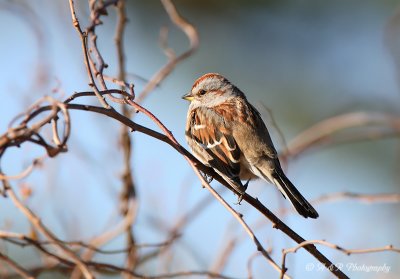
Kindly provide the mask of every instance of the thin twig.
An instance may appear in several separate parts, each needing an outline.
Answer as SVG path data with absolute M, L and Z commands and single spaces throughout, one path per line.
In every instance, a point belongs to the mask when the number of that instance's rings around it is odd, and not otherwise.
M 22 278 L 30 279 L 34 279 L 35 278 L 31 275 L 30 275 L 28 271 L 22 267 L 17 263 L 5 255 L 0 252 L 0 261 L 4 261 L 6 263 Z
M 353 112 L 332 117 L 319 122 L 299 134 L 289 142 L 287 150 L 285 150 L 279 155 L 282 157 L 295 157 L 308 150 L 322 144 L 335 144 L 339 141 L 333 138 L 333 135 L 339 132 L 350 128 L 361 127 L 366 127 L 374 125 L 385 126 L 393 130 L 387 135 L 389 136 L 398 135 L 400 131 L 400 117 L 382 113 L 370 112 Z M 357 140 L 367 139 L 366 135 L 361 135 Z
M 27 218 L 33 226 L 47 238 L 56 244 L 56 247 L 70 257 L 75 264 L 79 267 L 86 279 L 90 279 L 95 278 L 91 272 L 88 267 L 74 252 L 64 245 L 58 239 L 50 230 L 46 228 L 39 218 L 27 207 L 21 202 L 9 184 L 8 181 L 4 180 L 3 184 L 6 193 L 11 199 L 15 205 Z
M 130 205 L 127 212 L 124 216 L 123 220 L 118 224 L 111 229 L 96 237 L 89 242 L 90 247 L 86 251 L 82 253 L 82 260 L 89 261 L 93 257 L 96 251 L 93 247 L 97 248 L 102 246 L 114 239 L 126 231 L 128 227 L 129 229 L 134 222 L 136 218 L 137 210 L 137 206 L 136 202 L 128 204 Z M 79 277 L 79 272 L 75 269 L 71 277 Z
M 184 60 L 189 57 L 195 52 L 198 47 L 199 43 L 199 39 L 198 34 L 196 28 L 187 21 L 182 17 L 180 16 L 171 0 L 161 0 L 162 3 L 168 15 L 171 20 L 177 27 L 183 31 L 189 40 L 190 45 L 188 50 L 177 56 L 169 56 L 169 61 L 161 68 L 157 71 L 146 85 L 143 90 L 139 95 L 136 100 L 137 103 L 141 103 L 153 89 L 159 85 L 173 70 L 178 64 Z M 167 52 L 170 53 L 171 51 Z
M 55 245 L 55 243 L 51 241 L 38 241 L 23 234 L 12 232 L 4 231 L 0 230 L 0 238 L 22 247 L 33 245 L 43 245 L 41 246 Z M 95 246 L 89 244 L 82 241 L 65 241 L 59 240 L 64 244 L 72 247 L 75 246 L 79 248 L 87 248 L 101 254 L 114 254 L 127 253 L 129 249 L 128 248 L 120 249 L 106 250 L 100 249 Z M 173 239 L 171 238 L 159 243 L 145 243 L 135 244 L 136 249 L 151 248 L 158 248 L 170 245 L 171 242 L 177 238 L 175 236 Z M 13 239 L 21 240 L 22 241 L 17 241 Z
M 133 177 L 131 161 L 133 147 L 131 141 L 129 128 L 122 124 L 120 139 L 123 155 L 123 162 L 124 166 L 122 174 L 122 191 L 120 196 L 121 204 L 121 214 L 126 216 L 130 203 L 137 203 L 137 198 L 136 189 Z M 116 7 L 117 11 L 117 25 L 115 33 L 115 39 L 118 61 L 118 80 L 124 81 L 126 77 L 124 50 L 124 34 L 127 21 L 125 7 L 125 0 L 119 0 Z M 126 227 L 126 240 L 129 251 L 126 258 L 126 268 L 131 269 L 135 268 L 138 258 L 136 247 L 136 240 L 133 231 L 133 222 L 131 225 Z M 125 117 L 130 118 L 132 117 L 132 109 L 128 106 L 122 104 L 122 113 Z M 121 85 L 121 89 L 125 89 L 125 84 Z M 126 277 L 131 279 L 131 276 Z
M 73 25 L 77 31 L 80 37 L 83 52 L 84 56 L 84 60 L 90 83 L 89 84 L 93 89 L 98 99 L 103 107 L 109 109 L 110 107 L 104 97 L 100 94 L 94 79 L 91 67 L 89 60 L 89 57 L 87 45 L 87 34 L 82 31 L 81 27 L 76 15 L 74 3 L 74 0 L 69 0 L 70 9 L 72 20 Z
M 249 258 L 247 262 L 248 278 L 249 279 L 253 279 L 253 275 L 252 266 L 254 260 L 259 256 L 261 255 L 259 254 L 261 253 L 257 252 L 255 253 L 251 256 Z
M 343 200 L 354 200 L 369 204 L 374 203 L 400 203 L 400 194 L 396 193 L 369 194 L 365 194 L 349 192 L 339 192 L 337 193 L 327 194 L 313 200 L 311 204 L 317 204 L 329 202 L 335 202 Z
M 219 255 L 213 266 L 210 270 L 211 270 L 214 272 L 219 272 L 223 271 L 228 261 L 229 256 L 230 256 L 237 245 L 236 239 L 231 239 L 228 241 L 226 241 L 225 248 L 221 250 Z
M 357 201 L 363 203 L 369 204 L 380 203 L 400 203 L 400 193 L 392 193 L 372 194 L 368 194 L 349 192 L 338 192 L 336 193 L 332 193 L 323 195 L 311 201 L 311 204 L 316 205 L 332 202 L 345 201 L 347 200 L 352 201 Z M 294 213 L 296 211 L 292 208 L 285 208 L 279 211 L 279 216 L 283 216 L 292 212 Z M 260 228 L 264 223 L 260 224 L 254 227 Z
M 41 165 L 43 161 L 47 156 L 42 156 L 42 157 L 34 159 L 30 165 L 24 170 L 18 174 L 14 175 L 2 175 L 4 174 L 0 173 L 0 180 L 18 180 L 23 178 L 27 176 L 33 171 L 36 166 Z
M 287 254 L 292 253 L 296 253 L 299 249 L 307 246 L 311 244 L 316 244 L 325 246 L 339 251 L 346 254 L 346 255 L 371 253 L 384 252 L 388 251 L 393 252 L 400 253 L 400 249 L 392 246 L 394 245 L 389 245 L 382 247 L 363 249 L 347 249 L 332 243 L 322 240 L 308 240 L 294 247 L 282 250 L 282 263 L 281 270 L 282 270 L 280 278 L 282 279 L 287 269 L 285 266 Z

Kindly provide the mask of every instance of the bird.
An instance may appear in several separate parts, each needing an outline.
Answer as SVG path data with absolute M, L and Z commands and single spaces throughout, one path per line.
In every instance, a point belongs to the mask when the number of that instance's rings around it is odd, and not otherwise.
M 244 93 L 221 74 L 215 73 L 207 73 L 197 79 L 188 93 L 181 97 L 190 102 L 188 110 L 185 131 L 185 138 L 193 154 L 201 163 L 214 169 L 239 195 L 239 204 L 251 180 L 260 178 L 276 186 L 285 198 L 289 200 L 296 211 L 305 218 L 318 218 L 319 214 L 313 207 L 302 195 L 287 177 L 283 171 L 275 148 L 267 128 L 258 111 L 253 105 L 249 103 Z M 242 180 L 247 182 L 243 185 Z

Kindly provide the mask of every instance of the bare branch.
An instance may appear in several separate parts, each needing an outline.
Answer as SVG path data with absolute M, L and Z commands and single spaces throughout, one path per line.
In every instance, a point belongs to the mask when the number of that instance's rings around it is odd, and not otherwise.
M 362 202 L 369 204 L 374 203 L 396 203 L 400 202 L 400 194 L 395 193 L 391 194 L 366 194 L 347 192 L 340 192 L 336 193 L 323 195 L 316 199 L 314 199 L 312 203 L 315 204 L 330 202 L 335 202 L 343 200 L 354 200 Z
M 339 192 L 335 193 L 332 193 L 321 196 L 310 202 L 314 205 L 332 202 L 336 202 L 348 200 L 355 201 L 368 204 L 381 203 L 400 203 L 400 194 L 396 193 L 371 194 L 366 194 L 349 192 Z M 295 210 L 291 208 L 285 208 L 281 210 L 278 215 L 283 216 L 292 212 L 293 212 L 294 214 Z M 254 226 L 257 228 L 264 224 Z
M 162 3 L 172 22 L 180 29 L 185 33 L 189 40 L 190 48 L 179 56 L 171 55 L 171 50 L 167 51 L 169 59 L 170 59 L 162 68 L 157 71 L 146 85 L 143 90 L 139 95 L 136 100 L 137 103 L 141 103 L 153 89 L 161 83 L 172 71 L 177 65 L 179 63 L 189 57 L 195 52 L 198 47 L 199 43 L 199 39 L 197 31 L 194 26 L 189 23 L 184 19 L 180 16 L 176 9 L 171 0 L 161 0 Z M 167 47 L 164 43 L 163 47 L 164 51 Z
M 282 254 L 282 266 L 281 268 L 282 272 L 280 278 L 282 279 L 287 269 L 285 266 L 286 258 L 287 254 L 292 253 L 296 253 L 300 248 L 305 247 L 311 244 L 316 244 L 325 246 L 339 251 L 348 255 L 354 254 L 358 254 L 373 253 L 389 251 L 392 252 L 400 253 L 400 249 L 398 248 L 393 247 L 392 245 L 388 245 L 383 247 L 363 249 L 346 249 L 342 247 L 323 240 L 308 240 L 310 241 L 305 241 L 294 247 L 293 248 L 283 249 Z M 332 265 L 330 268 L 334 268 Z
M 15 175 L 2 175 L 4 174 L 0 173 L 0 180 L 18 180 L 23 178 L 27 176 L 33 171 L 36 166 L 41 165 L 43 161 L 47 156 L 42 156 L 42 157 L 34 159 L 32 163 L 26 169 L 20 173 Z
M 4 261 L 6 263 L 13 269 L 14 269 L 17 274 L 22 278 L 33 279 L 34 277 L 30 275 L 28 271 L 22 267 L 17 263 L 11 259 L 0 252 L 0 261 Z
M 214 272 L 222 272 L 227 263 L 229 256 L 231 255 L 237 244 L 236 239 L 232 239 L 228 241 L 227 241 L 225 245 L 225 248 L 221 251 L 219 256 L 213 267 L 210 269 Z
M 120 139 L 123 155 L 123 160 L 124 168 L 122 174 L 122 189 L 120 197 L 121 203 L 121 214 L 124 215 L 128 214 L 130 204 L 136 204 L 137 195 L 134 181 L 132 171 L 131 159 L 133 150 L 132 143 L 130 136 L 130 132 L 128 127 L 122 124 Z M 115 39 L 118 61 L 118 81 L 124 81 L 126 77 L 123 38 L 124 40 L 124 33 L 127 21 L 125 7 L 125 0 L 121 0 L 117 2 L 117 17 L 118 15 L 117 25 L 115 33 Z M 133 231 L 133 222 L 125 228 L 127 245 L 129 251 L 126 258 L 126 267 L 133 270 L 136 265 L 138 260 L 138 256 L 135 244 L 137 243 Z M 132 117 L 132 109 L 126 105 L 122 105 L 122 113 L 125 117 L 130 118 Z M 132 90 L 132 98 L 134 98 L 133 85 L 128 88 Z M 122 83 L 121 89 L 125 89 L 125 82 Z M 131 279 L 131 276 L 126 277 Z
M 74 0 L 69 0 L 70 9 L 72 18 L 73 25 L 77 31 L 80 37 L 84 56 L 84 60 L 89 79 L 90 83 L 89 84 L 93 89 L 96 95 L 102 106 L 109 109 L 110 107 L 104 97 L 100 94 L 94 79 L 91 67 L 89 60 L 89 57 L 87 45 L 87 33 L 84 33 L 81 28 L 75 12 Z
M 15 205 L 27 218 L 33 226 L 47 238 L 56 244 L 57 248 L 64 253 L 70 257 L 73 262 L 77 265 L 82 272 L 86 279 L 90 279 L 94 278 L 93 274 L 90 271 L 86 264 L 71 250 L 64 245 L 57 238 L 50 230 L 46 228 L 38 217 L 27 207 L 20 201 L 15 193 L 9 184 L 8 181 L 4 180 L 3 184 L 6 193 L 11 199 Z
M 289 142 L 287 150 L 283 151 L 279 156 L 286 157 L 295 157 L 304 152 L 310 149 L 323 144 L 328 144 L 332 145 L 342 141 L 339 137 L 339 139 L 333 138 L 333 135 L 339 132 L 350 128 L 361 127 L 366 127 L 375 125 L 384 126 L 392 130 L 388 133 L 383 133 L 383 134 L 374 132 L 365 134 L 364 133 L 358 134 L 352 130 L 351 138 L 345 139 L 345 141 L 354 140 L 362 140 L 374 138 L 382 138 L 382 136 L 398 136 L 400 133 L 400 118 L 389 114 L 369 112 L 353 112 L 332 117 L 319 122 L 302 132 Z
M 254 260 L 259 256 L 261 255 L 259 254 L 261 253 L 257 252 L 255 253 L 251 256 L 250 257 L 248 260 L 247 265 L 248 275 L 248 279 L 253 279 L 252 265 Z

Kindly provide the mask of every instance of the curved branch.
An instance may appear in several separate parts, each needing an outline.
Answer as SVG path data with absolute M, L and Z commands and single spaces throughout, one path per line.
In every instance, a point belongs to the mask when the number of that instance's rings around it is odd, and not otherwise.
M 159 85 L 172 71 L 176 66 L 176 65 L 190 56 L 196 51 L 199 45 L 199 39 L 198 34 L 196 28 L 183 18 L 180 16 L 172 2 L 169 0 L 161 0 L 165 10 L 173 23 L 184 32 L 189 40 L 190 45 L 189 49 L 178 56 L 169 56 L 170 60 L 161 68 L 157 71 L 146 85 L 143 90 L 139 95 L 136 100 L 137 103 L 141 103 L 153 89 Z

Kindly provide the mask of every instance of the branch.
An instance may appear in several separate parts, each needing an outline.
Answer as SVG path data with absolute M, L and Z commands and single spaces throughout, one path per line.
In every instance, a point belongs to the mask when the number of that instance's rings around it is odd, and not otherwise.
M 94 253 L 98 251 L 98 247 L 102 246 L 114 239 L 129 229 L 136 219 L 137 213 L 137 203 L 135 202 L 130 204 L 126 213 L 120 223 L 114 226 L 109 230 L 98 236 L 92 239 L 89 244 L 88 250 L 81 255 L 84 260 L 88 260 L 93 257 Z M 128 247 L 129 251 L 131 248 Z
M 53 233 L 44 226 L 39 217 L 38 217 L 28 208 L 19 200 L 14 191 L 9 184 L 8 181 L 4 180 L 3 184 L 6 193 L 11 199 L 15 205 L 27 218 L 31 224 L 47 238 L 56 244 L 57 248 L 64 253 L 69 256 L 72 260 L 79 268 L 87 279 L 93 279 L 94 277 L 90 271 L 85 263 L 71 250 L 67 247 L 62 244 Z
M 34 277 L 29 274 L 29 272 L 22 267 L 17 263 L 11 259 L 0 252 L 0 261 L 4 261 L 5 262 L 13 269 L 14 269 L 17 274 L 23 278 L 29 279 L 33 279 Z
M 253 279 L 252 264 L 256 257 L 257 258 L 259 255 L 258 251 L 257 253 L 255 253 L 251 256 L 250 257 L 247 262 L 248 279 Z
M 199 45 L 199 39 L 197 31 L 193 25 L 192 25 L 180 16 L 172 2 L 169 0 L 161 0 L 163 6 L 171 20 L 177 27 L 183 31 L 189 40 L 190 45 L 189 49 L 178 56 L 172 55 L 168 55 L 169 61 L 161 68 L 157 71 L 146 85 L 143 90 L 136 99 L 136 103 L 141 103 L 153 89 L 159 85 L 172 71 L 177 65 L 179 63 L 189 57 L 195 52 Z M 171 50 L 167 52 L 171 54 Z
M 385 136 L 398 136 L 400 133 L 400 117 L 394 116 L 389 114 L 369 112 L 353 112 L 332 117 L 319 122 L 310 127 L 299 134 L 288 144 L 287 149 L 283 151 L 280 155 L 284 158 L 288 156 L 295 157 L 306 151 L 319 145 L 326 144 L 332 145 L 342 142 L 347 142 L 350 140 L 362 140 L 374 138 L 381 138 Z M 372 126 L 373 125 L 378 125 L 392 129 L 389 133 L 378 133 L 372 130 L 371 133 L 355 133 L 355 135 L 353 130 L 350 137 L 343 140 L 333 138 L 334 135 L 341 131 L 351 128 Z
M 130 205 L 137 203 L 137 198 L 136 189 L 133 177 L 131 161 L 132 153 L 132 142 L 130 136 L 129 128 L 123 124 L 122 126 L 120 137 L 120 142 L 123 154 L 123 163 L 124 165 L 122 175 L 122 190 L 120 195 L 121 205 L 121 215 L 127 215 Z M 121 0 L 117 2 L 117 25 L 115 33 L 115 39 L 118 61 L 118 80 L 124 81 L 126 77 L 123 39 L 127 20 L 125 6 L 125 0 Z M 138 260 L 138 256 L 135 244 L 137 243 L 133 231 L 133 222 L 125 228 L 127 245 L 129 251 L 126 257 L 126 268 L 134 270 Z M 130 118 L 132 117 L 132 109 L 126 105 L 122 105 L 122 113 L 125 117 Z M 125 84 L 121 85 L 121 89 L 125 89 Z M 133 92 L 133 86 L 131 87 Z
M 374 203 L 396 203 L 400 202 L 400 194 L 396 193 L 388 194 L 365 194 L 349 192 L 340 192 L 336 193 L 323 195 L 313 201 L 312 203 L 315 204 L 330 202 L 334 202 L 342 200 L 355 200 L 369 204 Z
M 27 176 L 33 171 L 36 166 L 41 165 L 44 160 L 47 156 L 42 156 L 42 157 L 34 159 L 30 165 L 24 170 L 18 174 L 14 175 L 2 175 L 4 174 L 0 173 L 0 180 L 18 180 L 23 178 Z
M 400 194 L 396 193 L 371 194 L 366 194 L 350 192 L 336 192 L 338 193 L 333 193 L 322 195 L 310 202 L 314 205 L 321 204 L 331 202 L 335 202 L 348 200 L 357 201 L 363 203 L 369 204 L 378 203 L 400 203 Z M 283 216 L 291 212 L 295 212 L 295 210 L 291 208 L 284 208 L 279 211 L 279 216 Z M 260 222 L 256 227 L 258 228 L 265 224 Z
M 33 245 L 38 246 L 36 245 L 44 246 L 51 245 L 55 245 L 56 243 L 49 241 L 38 241 L 34 239 L 23 234 L 19 233 L 4 231 L 0 230 L 0 238 L 4 240 L 19 246 L 24 247 Z M 97 253 L 104 254 L 114 254 L 127 253 L 129 249 L 125 248 L 126 249 L 122 249 L 106 250 L 100 249 L 93 245 L 80 241 L 66 241 L 58 240 L 66 245 L 73 247 L 74 246 L 81 248 L 85 248 L 93 250 Z M 134 246 L 138 249 L 143 248 L 158 248 L 170 245 L 173 240 L 177 238 L 176 237 L 165 240 L 164 242 L 156 243 L 147 243 L 137 244 Z
M 84 56 L 84 60 L 89 79 L 90 83 L 89 84 L 93 89 L 95 94 L 103 107 L 109 109 L 110 107 L 104 97 L 100 94 L 94 79 L 91 67 L 89 62 L 89 58 L 87 46 L 87 33 L 84 33 L 81 28 L 75 12 L 74 0 L 69 0 L 69 2 L 71 14 L 73 25 L 77 31 L 80 37 L 83 52 Z
M 400 253 L 400 249 L 399 248 L 395 248 L 391 245 L 388 245 L 383 247 L 364 249 L 346 249 L 339 246 L 335 244 L 333 244 L 323 240 L 308 240 L 310 241 L 305 241 L 296 246 L 292 248 L 284 249 L 282 251 L 282 265 L 281 269 L 282 271 L 280 279 L 281 278 L 282 279 L 285 274 L 286 270 L 287 270 L 285 266 L 286 258 L 287 254 L 291 253 L 295 253 L 301 248 L 307 246 L 311 244 L 317 244 L 321 245 L 326 246 L 339 251 L 346 254 L 346 255 L 357 254 L 374 253 L 388 251 L 399 253 Z

